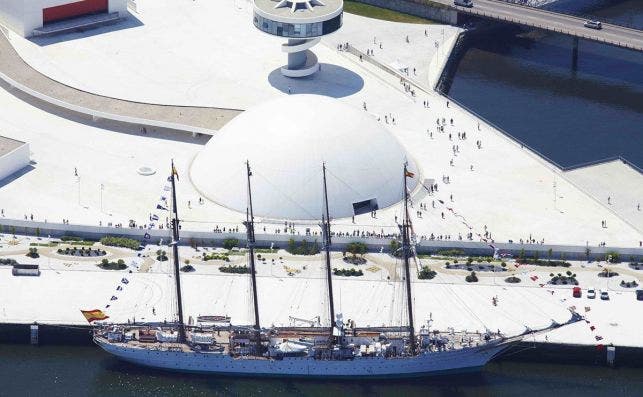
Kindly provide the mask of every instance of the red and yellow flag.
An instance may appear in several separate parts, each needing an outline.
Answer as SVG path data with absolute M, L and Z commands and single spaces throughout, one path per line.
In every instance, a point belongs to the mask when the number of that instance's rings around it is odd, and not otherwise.
M 179 176 L 177 171 L 173 163 L 172 166 L 172 174 L 177 180 L 177 181 L 179 180 Z
M 414 173 L 407 170 L 405 172 L 405 177 L 412 178 L 414 178 L 415 174 Z
M 81 310 L 81 312 L 86 319 L 90 323 L 94 321 L 99 321 L 104 320 L 110 318 L 104 312 L 98 309 L 94 309 L 96 310 L 88 310 L 90 311 Z

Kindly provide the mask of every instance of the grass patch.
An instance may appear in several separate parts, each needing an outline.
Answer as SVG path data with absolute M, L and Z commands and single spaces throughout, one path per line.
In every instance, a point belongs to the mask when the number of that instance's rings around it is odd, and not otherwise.
M 32 247 L 54 247 L 58 245 L 58 243 L 56 242 L 53 242 L 49 243 L 30 243 L 29 245 Z
M 344 3 L 344 10 L 345 12 L 361 16 L 377 19 L 395 22 L 422 24 L 429 24 L 434 23 L 433 21 L 423 18 L 387 9 L 365 4 L 350 0 L 346 0 Z
M 127 238 L 119 237 L 106 236 L 100 239 L 100 244 L 107 246 L 111 246 L 127 248 L 134 250 L 138 250 L 141 243 L 137 240 Z

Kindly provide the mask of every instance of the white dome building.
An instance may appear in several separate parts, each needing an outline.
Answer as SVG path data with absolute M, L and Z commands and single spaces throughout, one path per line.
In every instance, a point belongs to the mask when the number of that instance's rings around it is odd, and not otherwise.
M 335 99 L 314 95 L 290 95 L 262 104 L 239 115 L 214 135 L 193 162 L 190 171 L 191 181 L 204 197 L 220 205 L 245 213 L 247 203 L 246 160 L 250 161 L 254 212 L 256 216 L 275 219 L 302 220 L 320 219 L 323 205 L 322 163 L 326 162 L 329 209 L 332 218 L 342 218 L 393 205 L 402 200 L 403 164 L 407 160 L 409 170 L 417 173 L 416 166 L 396 139 L 368 113 L 343 104 Z M 414 188 L 420 176 L 408 180 L 410 190 Z

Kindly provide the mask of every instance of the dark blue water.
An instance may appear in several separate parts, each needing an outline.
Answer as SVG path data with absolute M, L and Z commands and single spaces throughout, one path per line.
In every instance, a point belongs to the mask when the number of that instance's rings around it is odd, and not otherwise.
M 566 167 L 616 156 L 621 156 L 643 169 L 643 53 L 582 40 L 579 44 L 579 60 L 577 70 L 572 70 L 572 37 L 535 30 L 526 31 L 508 27 L 474 34 L 456 68 L 448 94 L 455 99 L 499 126 L 513 136 L 559 164 Z M 549 7 L 558 10 L 587 14 L 643 28 L 643 0 L 610 1 L 604 0 L 562 0 Z
M 211 376 L 176 374 L 145 369 L 121 362 L 94 347 L 37 347 L 25 345 L 0 345 L 0 396 L 70 396 L 228 396 L 391 396 L 396 397 L 419 396 L 452 396 L 529 397 L 558 396 L 572 397 L 605 396 L 643 396 L 643 369 L 613 369 L 602 367 L 519 363 L 511 362 L 491 364 L 481 373 L 444 377 L 407 380 L 351 381 L 316 381 L 234 378 Z

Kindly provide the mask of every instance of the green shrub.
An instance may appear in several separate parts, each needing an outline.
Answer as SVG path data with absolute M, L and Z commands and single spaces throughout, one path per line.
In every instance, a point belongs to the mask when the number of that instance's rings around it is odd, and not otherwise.
M 79 241 L 83 241 L 83 238 L 75 236 L 68 235 L 60 237 L 60 240 L 65 242 L 70 241 L 75 241 L 73 242 Z
M 140 242 L 137 240 L 128 238 L 120 237 L 106 236 L 100 239 L 100 243 L 106 246 L 111 246 L 127 248 L 134 250 L 138 250 L 140 246 Z
M 418 275 L 419 280 L 420 279 L 432 279 L 437 275 L 437 271 L 432 270 L 427 266 L 423 266 L 421 270 Z
M 610 251 L 606 253 L 605 260 L 610 263 L 620 263 L 620 256 L 618 252 L 614 251 Z
M 399 257 L 401 256 L 401 250 L 400 252 L 401 245 L 402 244 L 398 241 L 394 239 L 390 241 L 389 245 L 389 249 L 390 253 L 394 256 Z
M 244 266 L 234 265 L 229 265 L 227 266 L 223 266 L 219 267 L 219 271 L 226 273 L 242 274 L 246 274 L 250 273 L 250 270 L 248 266 L 242 265 Z
M 478 279 L 476 273 L 472 271 L 471 274 L 465 277 L 465 281 L 468 282 L 478 282 Z
M 124 261 L 125 260 L 120 259 L 116 262 L 111 262 L 106 259 L 103 259 L 97 266 L 104 270 L 123 270 L 127 268 L 127 266 Z
M 437 254 L 443 256 L 464 256 L 465 252 L 461 249 L 449 249 L 445 250 L 441 250 L 437 251 Z
M 221 260 L 226 262 L 230 262 L 229 255 L 227 254 L 207 253 L 208 254 L 204 253 L 203 252 L 202 257 L 204 261 L 215 260 Z
M 346 245 L 346 251 L 350 253 L 354 258 L 358 255 L 364 255 L 367 250 L 367 245 L 361 242 L 352 242 Z
M 352 268 L 350 269 L 340 269 L 334 268 L 333 270 L 333 274 L 337 276 L 356 277 L 363 276 L 363 271 Z
M 166 251 L 160 249 L 156 251 L 157 259 L 159 261 L 167 261 L 168 259 L 168 257 Z
M 319 253 L 320 251 L 319 245 L 316 240 L 312 244 L 308 243 L 305 239 L 298 243 L 293 239 L 291 238 L 288 243 L 286 250 L 291 254 L 296 255 L 314 255 Z
M 226 238 L 223 243 L 223 247 L 226 249 L 230 250 L 236 247 L 238 247 L 239 243 L 239 240 L 235 238 Z

